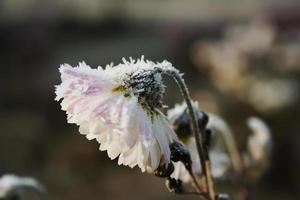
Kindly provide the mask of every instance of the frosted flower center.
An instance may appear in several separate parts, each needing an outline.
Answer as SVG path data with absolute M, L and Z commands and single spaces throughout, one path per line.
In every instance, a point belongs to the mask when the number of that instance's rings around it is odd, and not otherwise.
M 139 102 L 147 112 L 150 112 L 151 114 L 155 113 L 155 108 L 161 108 L 163 104 L 162 102 L 162 98 L 165 92 L 165 87 L 163 83 L 162 82 L 162 78 L 160 74 L 152 71 L 153 70 L 144 70 L 142 71 L 138 71 L 128 75 L 124 78 L 123 82 L 122 87 L 125 91 L 125 96 L 130 96 L 131 94 L 137 97 Z

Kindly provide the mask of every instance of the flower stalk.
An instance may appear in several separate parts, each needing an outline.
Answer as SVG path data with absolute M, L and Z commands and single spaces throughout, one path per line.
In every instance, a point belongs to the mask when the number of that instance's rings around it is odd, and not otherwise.
M 206 185 L 205 192 L 208 192 L 207 193 L 210 200 L 214 200 L 216 196 L 215 194 L 212 175 L 210 159 L 209 158 L 209 153 L 207 147 L 205 147 L 203 142 L 204 130 L 201 130 L 198 124 L 196 114 L 194 109 L 192 105 L 192 99 L 189 93 L 189 91 L 181 74 L 175 69 L 168 69 L 166 70 L 162 69 L 158 69 L 163 73 L 167 75 L 172 77 L 175 81 L 180 89 L 180 91 L 187 105 L 188 111 L 191 118 L 191 129 L 196 139 L 196 143 L 197 149 L 200 159 L 200 163 L 203 171 L 205 182 L 205 187 Z

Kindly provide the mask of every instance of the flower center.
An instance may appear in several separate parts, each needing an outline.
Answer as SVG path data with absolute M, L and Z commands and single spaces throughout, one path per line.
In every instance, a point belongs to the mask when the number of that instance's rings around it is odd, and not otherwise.
M 151 70 L 144 70 L 142 71 L 138 71 L 133 73 L 129 75 L 124 78 L 122 86 L 125 92 L 125 96 L 129 96 L 132 94 L 138 98 L 138 102 L 142 105 L 144 109 L 152 114 L 156 112 L 156 108 L 161 108 L 163 104 L 162 102 L 162 98 L 165 92 L 165 87 L 162 81 L 162 78 L 160 74 Z

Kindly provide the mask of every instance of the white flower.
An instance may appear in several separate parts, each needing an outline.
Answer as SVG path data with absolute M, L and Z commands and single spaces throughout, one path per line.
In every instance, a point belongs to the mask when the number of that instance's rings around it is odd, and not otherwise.
M 18 196 L 19 189 L 24 188 L 31 188 L 37 190 L 38 192 L 42 192 L 44 190 L 42 186 L 34 179 L 30 177 L 19 177 L 14 175 L 6 174 L 8 175 L 3 175 L 0 179 L 0 198 L 7 199 L 5 198 L 9 195 L 16 195 Z
M 224 135 L 231 135 L 231 132 L 227 124 L 221 118 L 217 116 L 212 114 L 208 114 L 209 118 L 208 123 L 206 127 L 212 131 L 212 134 L 215 140 L 210 152 L 209 152 L 212 165 L 212 173 L 215 178 L 222 178 L 231 168 L 234 162 L 229 155 L 225 146 L 223 139 Z M 186 104 L 184 103 L 180 105 L 176 104 L 174 108 L 168 111 L 168 118 L 171 124 L 172 123 L 179 138 L 189 150 L 190 152 L 193 164 L 192 165 L 192 169 L 195 174 L 202 174 L 200 162 L 195 141 L 195 137 L 193 135 L 190 130 L 189 116 L 187 115 Z M 174 172 L 172 175 L 173 178 L 182 180 L 183 182 L 187 182 L 191 181 L 190 175 L 181 162 L 176 162 L 178 163 L 174 163 Z M 195 108 L 198 115 L 199 111 L 197 102 L 193 102 L 194 110 Z
M 251 161 L 246 162 L 246 164 L 251 165 L 264 165 L 260 167 L 262 167 L 267 165 L 271 154 L 272 144 L 272 138 L 270 129 L 264 121 L 258 118 L 254 117 L 250 117 L 247 121 L 247 126 L 251 129 L 253 133 L 249 136 L 247 144 L 247 148 Z
M 131 59 L 127 62 L 124 58 L 123 63 L 115 66 L 109 65 L 104 69 L 100 67 L 96 69 L 91 68 L 83 62 L 76 67 L 73 67 L 67 64 L 61 65 L 60 69 L 62 83 L 56 87 L 56 101 L 62 99 L 61 104 L 62 110 L 66 111 L 69 123 L 74 123 L 78 125 L 80 133 L 85 135 L 89 139 L 96 139 L 100 144 L 100 150 L 107 151 L 109 158 L 114 159 L 119 156 L 118 163 L 132 167 L 137 165 L 143 171 L 153 172 L 161 163 L 166 163 L 170 162 L 170 153 L 169 144 L 177 140 L 176 134 L 169 126 L 166 118 L 158 109 L 163 106 L 161 101 L 165 87 L 161 80 L 161 76 L 157 69 L 169 69 L 174 67 L 168 62 L 156 63 L 146 60 L 142 57 L 136 61 Z

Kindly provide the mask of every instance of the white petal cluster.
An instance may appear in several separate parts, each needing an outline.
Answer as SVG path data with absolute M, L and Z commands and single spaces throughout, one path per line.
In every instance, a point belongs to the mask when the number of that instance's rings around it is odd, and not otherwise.
M 248 127 L 252 130 L 252 133 L 248 139 L 247 146 L 248 153 L 254 163 L 259 164 L 267 164 L 268 161 L 271 153 L 272 145 L 272 139 L 271 132 L 269 128 L 265 122 L 258 118 L 254 117 L 250 117 L 249 119 L 248 117 L 247 123 Z
M 100 67 L 93 69 L 83 62 L 76 67 L 73 67 L 67 64 L 61 65 L 60 70 L 62 83 L 56 87 L 56 101 L 61 100 L 61 109 L 67 112 L 68 123 L 74 123 L 78 125 L 80 133 L 85 135 L 89 140 L 96 139 L 100 144 L 100 151 L 107 151 L 108 155 L 112 160 L 119 156 L 118 163 L 132 167 L 137 166 L 143 171 L 153 172 L 161 163 L 166 163 L 170 162 L 170 153 L 169 144 L 177 140 L 176 134 L 170 127 L 166 118 L 157 108 L 152 108 L 150 113 L 142 106 L 139 94 L 150 88 L 143 88 L 143 83 L 148 80 L 143 78 L 145 72 L 153 71 L 158 68 L 173 68 L 169 62 L 156 63 L 149 61 L 145 61 L 143 57 L 137 61 L 130 59 L 130 61 L 123 60 L 124 63 L 115 66 L 109 65 L 104 69 Z M 141 74 L 143 79 L 139 79 L 139 91 L 134 87 L 130 88 L 127 84 L 124 89 L 124 83 L 137 73 Z M 155 74 L 154 77 L 155 84 L 163 86 L 159 75 Z

